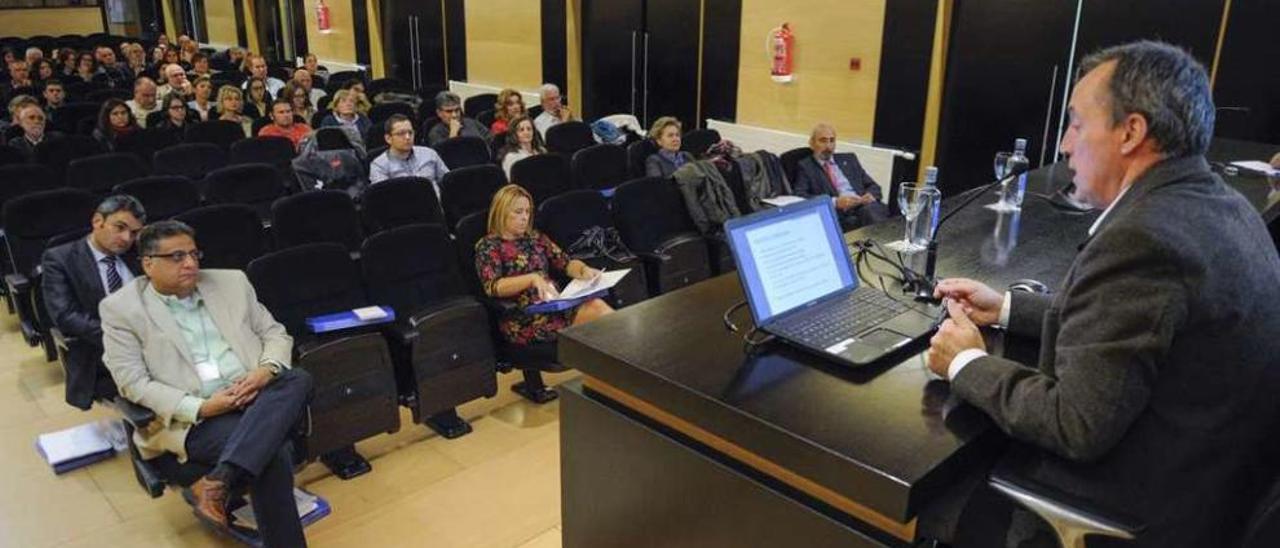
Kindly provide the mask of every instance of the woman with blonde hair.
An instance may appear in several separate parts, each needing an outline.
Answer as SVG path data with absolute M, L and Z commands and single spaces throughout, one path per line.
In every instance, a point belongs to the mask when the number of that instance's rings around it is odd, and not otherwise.
M 336 127 L 347 126 L 355 129 L 362 139 L 368 131 L 372 123 L 367 116 L 360 112 L 358 105 L 363 95 L 351 89 L 343 89 L 336 92 L 331 103 L 331 111 L 321 120 L 320 127 Z
M 225 85 L 219 88 L 217 103 L 219 115 L 219 120 L 235 122 L 241 125 L 246 137 L 252 137 L 253 119 L 242 114 L 243 104 L 243 95 L 240 89 L 230 85 Z
M 507 88 L 499 93 L 495 104 L 494 119 L 490 129 L 491 135 L 508 132 L 511 121 L 526 114 L 526 109 L 521 95 L 517 90 Z
M 691 154 L 681 150 L 682 124 L 676 117 L 666 116 L 657 119 L 652 126 L 648 136 L 658 145 L 658 151 L 648 156 L 645 163 L 646 176 L 666 178 L 672 176 L 676 170 L 685 164 L 695 160 Z

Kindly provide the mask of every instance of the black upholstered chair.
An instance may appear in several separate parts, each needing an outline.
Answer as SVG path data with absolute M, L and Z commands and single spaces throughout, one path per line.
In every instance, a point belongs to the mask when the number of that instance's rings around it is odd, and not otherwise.
M 608 202 L 599 192 L 588 190 L 574 190 L 559 195 L 537 205 L 535 226 L 574 258 L 582 260 L 593 268 L 610 271 L 624 269 L 632 269 L 610 292 L 610 303 L 615 309 L 647 299 L 648 295 L 644 264 L 640 259 L 625 249 L 617 249 L 610 253 L 600 253 L 593 246 L 583 245 L 575 247 L 575 243 L 584 242 L 589 232 L 598 238 L 603 239 L 604 233 L 614 229 Z
M 76 133 L 80 122 L 85 119 L 96 120 L 102 105 L 100 101 L 80 101 L 68 103 L 54 110 L 51 119 L 50 129 L 69 135 Z M 87 84 L 86 88 L 91 87 L 97 87 L 93 84 Z M 71 94 L 72 88 L 68 87 L 67 92 Z
M 17 149 L 6 145 L 0 144 L 0 166 L 4 166 L 24 164 L 28 162 L 28 157 Z
M 693 154 L 695 158 L 702 158 L 710 147 L 722 141 L 718 130 L 701 128 L 699 129 L 694 129 L 684 133 L 682 137 L 681 150 Z
M 283 249 L 304 244 L 330 242 L 341 244 L 349 251 L 359 251 L 362 239 L 360 223 L 354 203 L 346 192 L 335 190 L 318 190 L 280 198 L 272 204 L 272 229 L 278 249 Z
M 488 145 L 483 139 L 476 137 L 455 137 L 440 143 L 433 147 L 449 169 L 454 170 L 470 166 L 483 165 L 491 162 L 490 150 Z
M 267 239 L 260 216 L 252 207 L 241 204 L 220 204 L 200 207 L 178 214 L 174 218 L 192 227 L 196 232 L 197 245 L 204 255 L 201 261 L 201 268 L 218 268 L 244 270 L 250 262 L 264 254 L 267 249 Z
M 185 131 L 185 143 L 210 143 L 218 146 L 225 153 L 234 142 L 246 138 L 243 127 L 238 123 L 225 120 L 211 120 L 192 124 Z
M 395 228 L 370 236 L 362 246 L 361 266 L 364 280 L 372 302 L 392 307 L 397 312 L 397 321 L 384 330 L 390 341 L 400 398 L 412 411 L 415 422 L 426 425 L 446 438 L 454 438 L 470 432 L 471 428 L 456 412 L 456 406 L 481 397 L 491 397 L 496 394 L 496 355 L 487 327 L 489 319 L 485 307 L 469 294 L 456 265 L 456 256 L 448 233 L 442 225 L 413 224 Z
M 136 156 L 126 153 L 106 153 L 73 160 L 68 164 L 66 172 L 66 187 L 80 188 L 96 194 L 106 194 L 122 182 L 147 176 L 148 172 L 147 166 Z
M 361 197 L 361 214 L 365 229 L 371 234 L 410 224 L 429 224 L 442 223 L 444 219 L 432 182 L 428 179 L 420 177 L 398 177 L 382 181 L 369 187 Z
M 596 144 L 593 133 L 589 125 L 581 121 L 567 121 L 555 125 L 548 129 L 545 136 L 548 149 L 552 152 L 558 153 L 570 158 L 579 150 Z
M 52 169 L 56 178 L 62 181 L 68 165 L 71 161 L 103 153 L 101 145 L 94 139 L 88 136 L 67 134 L 58 139 L 47 139 L 38 144 L 35 149 L 35 161 Z
M 646 162 L 648 157 L 658 151 L 657 145 L 651 140 L 646 138 L 635 142 L 627 146 L 627 166 L 629 179 L 636 179 L 646 176 Z
M 485 304 L 490 316 L 493 341 L 498 349 L 498 370 L 508 371 L 514 368 L 522 371 L 523 381 L 513 385 L 512 390 L 534 403 L 546 403 L 558 398 L 558 393 L 545 385 L 541 372 L 557 372 L 566 370 L 557 360 L 557 347 L 555 343 L 540 343 L 529 345 L 519 345 L 506 341 L 496 328 L 498 320 L 505 314 L 513 312 L 507 304 L 488 297 L 484 292 L 476 272 L 475 259 L 475 245 L 486 233 L 487 211 L 481 211 L 467 215 L 457 224 L 455 245 L 457 250 L 460 269 L 466 282 L 478 299 Z
M 236 165 L 256 163 L 269 164 L 277 170 L 282 183 L 293 180 L 292 161 L 296 155 L 292 142 L 288 138 L 267 136 L 240 140 L 232 144 L 229 150 L 228 165 Z
M 200 206 L 200 196 L 197 187 L 190 179 L 180 176 L 151 176 L 130 180 L 115 186 L 112 192 L 127 194 L 139 200 L 143 205 L 147 213 L 147 219 L 151 222 L 169 218 Z
M 574 188 L 582 189 L 601 190 L 611 189 L 627 180 L 626 159 L 626 151 L 621 145 L 605 144 L 597 144 L 577 151 L 573 156 L 571 167 Z
M 277 173 L 273 167 L 267 164 L 244 164 L 217 169 L 207 174 L 204 180 L 204 194 L 207 202 L 212 204 L 225 203 L 239 203 L 251 206 L 264 218 L 269 218 L 271 204 L 284 193 L 284 188 L 280 183 Z
M 463 101 L 463 111 L 467 116 L 474 117 L 482 111 L 494 109 L 498 95 L 494 93 L 483 93 L 469 97 Z
M 371 465 L 355 451 L 354 443 L 379 434 L 399 430 L 395 375 L 386 340 L 375 330 L 358 328 L 320 334 L 311 332 L 305 321 L 309 318 L 371 305 L 363 290 L 358 269 L 345 247 L 335 243 L 318 243 L 299 246 L 270 253 L 251 262 L 246 272 L 261 302 L 294 338 L 294 365 L 310 373 L 314 381 L 314 395 L 309 407 L 310 431 L 302 444 L 308 459 L 318 458 L 340 477 L 347 479 L 371 471 Z
M 614 223 L 628 248 L 644 260 L 650 295 L 659 295 L 708 278 L 711 274 L 707 242 L 698 233 L 687 213 L 682 197 L 671 179 L 643 178 L 624 183 L 618 187 L 613 197 Z
M 780 155 L 779 159 L 788 181 L 794 182 L 796 178 L 799 161 L 808 156 L 812 155 L 813 151 L 807 147 L 799 147 L 787 151 Z
M 382 126 L 386 120 L 395 114 L 401 114 L 407 117 L 411 120 L 415 120 L 417 115 L 413 106 L 407 103 L 399 102 L 375 104 L 369 111 L 368 116 L 373 126 L 379 134 L 383 133 Z M 376 94 L 370 93 L 370 98 Z
M 571 174 L 569 162 L 562 156 L 558 154 L 538 154 L 515 162 L 511 167 L 511 182 L 519 185 L 530 193 L 535 204 L 540 204 L 550 198 L 565 192 L 571 189 Z
M 441 202 L 447 226 L 454 227 L 464 215 L 477 211 L 487 210 L 493 195 L 506 183 L 505 173 L 499 167 L 492 165 L 478 165 L 452 170 L 443 177 L 440 183 L 441 195 Z
M 161 150 L 156 151 L 153 157 L 153 175 L 179 175 L 184 176 L 194 181 L 200 181 L 206 174 L 226 166 L 227 162 L 226 152 L 215 144 L 209 143 L 184 143 Z
M 182 143 L 183 134 L 180 130 L 169 128 L 148 128 L 141 131 L 137 131 L 120 137 L 116 143 L 115 152 L 132 154 L 141 160 L 148 166 L 153 166 L 153 159 L 156 152 Z

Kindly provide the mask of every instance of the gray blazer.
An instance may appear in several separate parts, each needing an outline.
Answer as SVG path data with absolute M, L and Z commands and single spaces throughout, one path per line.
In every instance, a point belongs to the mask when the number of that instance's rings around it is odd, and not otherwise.
M 647 177 L 655 177 L 664 178 L 671 177 L 678 169 L 673 162 L 657 152 L 647 156 L 645 163 L 645 171 Z M 690 153 L 685 151 L 681 151 L 677 154 L 684 158 L 684 165 L 694 162 L 696 158 Z
M 1007 434 L 1032 446 L 1033 458 L 1027 472 L 1033 479 L 1109 509 L 1133 515 L 1147 525 L 1136 546 L 1227 546 L 1277 468 L 1274 454 L 1280 387 L 1280 262 L 1258 212 L 1211 171 L 1200 156 L 1162 161 L 1139 178 L 1109 213 L 1093 237 L 1084 244 L 1053 299 L 1014 292 L 1009 331 L 1041 337 L 1040 363 L 1034 368 L 993 356 L 975 359 L 953 379 L 953 392 L 985 411 Z
M 123 398 L 156 412 L 158 427 L 148 431 L 135 432 L 135 442 L 142 456 L 149 459 L 167 452 L 175 453 L 181 461 L 186 461 L 185 438 L 192 425 L 172 419 L 173 414 L 184 396 L 198 394 L 202 386 L 191 354 L 173 317 L 147 278 L 143 275 L 103 300 L 99 306 L 102 323 L 105 365 L 111 373 Z M 217 328 L 246 368 L 271 360 L 288 367 L 291 362 L 293 340 L 258 300 L 254 289 L 242 271 L 209 269 L 200 272 L 197 284 Z

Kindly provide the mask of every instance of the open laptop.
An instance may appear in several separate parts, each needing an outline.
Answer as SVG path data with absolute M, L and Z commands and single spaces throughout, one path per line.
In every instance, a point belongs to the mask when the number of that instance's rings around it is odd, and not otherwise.
M 819 197 L 726 221 L 725 230 L 747 300 L 756 326 L 786 342 L 848 366 L 857 366 L 869 364 L 929 334 L 936 326 L 930 307 L 901 298 L 895 300 L 878 289 L 859 285 L 830 197 Z

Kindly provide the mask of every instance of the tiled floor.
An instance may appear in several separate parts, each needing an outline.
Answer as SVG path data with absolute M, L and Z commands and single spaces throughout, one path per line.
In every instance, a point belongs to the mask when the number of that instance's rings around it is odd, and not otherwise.
M 555 548 L 561 545 L 560 518 L 558 404 L 535 406 L 517 399 L 508 389 L 515 375 L 501 375 L 499 396 L 462 406 L 459 413 L 473 420 L 474 433 L 455 440 L 445 440 L 412 423 L 409 412 L 403 409 L 401 431 L 365 441 L 357 447 L 372 461 L 374 472 L 350 481 L 339 480 L 318 464 L 301 471 L 296 482 L 330 501 L 334 513 L 306 530 L 310 546 Z M 45 362 L 40 350 L 27 347 L 18 333 L 15 317 L 0 313 L 0 441 L 3 494 L 0 498 L 0 547 L 192 547 L 237 545 L 196 522 L 178 494 L 172 491 L 159 499 L 150 499 L 136 482 L 128 459 L 122 456 L 56 477 L 32 447 L 36 435 L 113 415 L 110 410 L 79 411 L 63 402 L 62 372 L 58 364 Z M 573 374 L 548 376 L 550 382 L 563 382 Z

